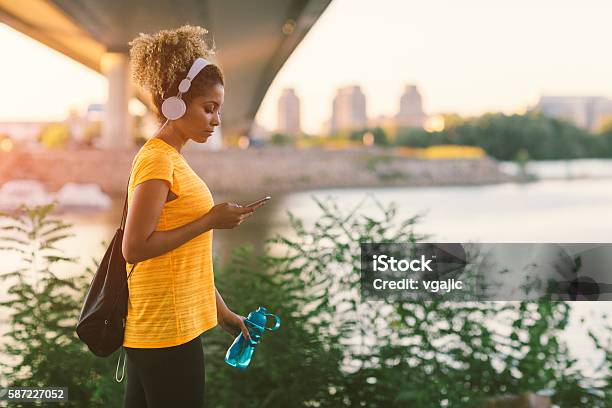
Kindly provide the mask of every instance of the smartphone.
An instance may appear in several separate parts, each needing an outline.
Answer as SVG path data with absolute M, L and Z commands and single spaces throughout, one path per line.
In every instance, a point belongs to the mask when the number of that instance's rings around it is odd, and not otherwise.
M 257 205 L 261 203 L 267 202 L 267 201 L 271 199 L 271 197 L 269 196 L 267 196 L 263 198 L 247 205 L 246 207 L 249 207 Z

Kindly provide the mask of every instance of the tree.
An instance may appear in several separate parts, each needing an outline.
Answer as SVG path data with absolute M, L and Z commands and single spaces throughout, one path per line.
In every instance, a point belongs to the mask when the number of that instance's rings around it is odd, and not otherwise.
M 461 120 L 457 118 L 449 118 L 444 130 L 436 132 L 414 129 L 401 129 L 396 140 L 396 145 L 416 147 L 425 147 L 442 144 L 455 144 L 481 147 L 491 156 L 500 160 L 514 160 L 521 151 L 526 151 L 532 160 L 570 159 L 592 157 L 612 157 L 612 137 L 599 137 L 568 122 L 554 118 L 550 118 L 538 113 L 506 115 L 499 113 L 488 113 L 479 117 Z
M 374 128 L 365 128 L 358 130 L 354 130 L 350 132 L 349 136 L 349 140 L 357 141 L 362 142 L 364 135 L 369 132 L 373 135 L 373 140 L 375 145 L 379 145 L 384 146 L 388 145 L 389 143 L 388 137 L 384 129 L 380 127 L 376 127 Z
M 293 139 L 292 137 L 286 134 L 282 133 L 274 133 L 271 137 L 271 143 L 275 145 L 288 145 L 292 143 Z

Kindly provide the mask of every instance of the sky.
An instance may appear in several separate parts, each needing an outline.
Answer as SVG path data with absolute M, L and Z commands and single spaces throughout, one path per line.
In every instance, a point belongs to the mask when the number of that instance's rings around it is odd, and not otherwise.
M 460 0 L 377 0 L 334 0 L 283 67 L 272 84 L 257 115 L 258 122 L 272 130 L 276 125 L 277 99 L 284 87 L 293 87 L 301 100 L 303 129 L 310 133 L 319 132 L 330 115 L 333 97 L 338 87 L 359 84 L 367 97 L 367 116 L 392 115 L 398 111 L 399 98 L 406 83 L 417 84 L 423 97 L 425 111 L 430 114 L 454 112 L 464 115 L 476 115 L 489 111 L 516 112 L 536 103 L 541 94 L 612 96 L 612 52 L 610 52 L 612 2 L 605 0 Z M 62 120 L 70 107 L 84 108 L 88 103 L 104 101 L 106 94 L 106 81 L 102 76 L 0 23 L 0 47 L 3 55 L 13 55 L 0 63 L 0 88 L 4 97 L 0 103 L 0 120 Z

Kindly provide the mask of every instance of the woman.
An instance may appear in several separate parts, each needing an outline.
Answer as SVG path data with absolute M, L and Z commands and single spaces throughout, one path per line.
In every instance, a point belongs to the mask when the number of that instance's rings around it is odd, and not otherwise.
M 174 30 L 164 30 L 152 35 L 141 34 L 129 44 L 133 75 L 136 82 L 151 93 L 159 117 L 164 124 L 156 136 L 147 141 L 134 158 L 128 190 L 128 210 L 122 249 L 128 272 L 136 264 L 129 281 L 129 295 L 124 344 L 127 356 L 127 384 L 124 401 L 125 407 L 202 407 L 204 398 L 204 360 L 200 334 L 218 325 L 233 336 L 241 332 L 248 337 L 244 318 L 229 310 L 215 286 L 212 265 L 212 230 L 235 228 L 261 205 L 245 207 L 232 203 L 213 204 L 213 198 L 206 184 L 195 174 L 181 154 L 181 150 L 188 140 L 204 144 L 220 123 L 220 112 L 224 98 L 224 78 L 219 68 L 207 60 L 213 52 L 202 38 L 207 31 L 200 27 L 184 26 Z M 189 89 L 180 96 L 187 106 L 184 114 L 178 118 L 167 119 L 167 110 L 161 111 L 164 99 L 179 94 L 179 84 L 202 57 L 208 62 L 191 81 Z

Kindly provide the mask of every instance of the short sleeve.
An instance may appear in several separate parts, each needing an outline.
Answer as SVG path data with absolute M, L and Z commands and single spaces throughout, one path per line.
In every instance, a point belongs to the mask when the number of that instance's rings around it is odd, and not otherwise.
M 173 185 L 173 162 L 166 152 L 156 149 L 151 149 L 150 151 L 144 152 L 135 161 L 132 172 L 132 188 L 135 188 L 139 184 L 152 179 L 156 179 L 167 180 L 171 189 Z

